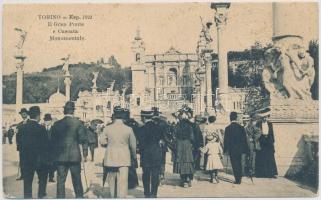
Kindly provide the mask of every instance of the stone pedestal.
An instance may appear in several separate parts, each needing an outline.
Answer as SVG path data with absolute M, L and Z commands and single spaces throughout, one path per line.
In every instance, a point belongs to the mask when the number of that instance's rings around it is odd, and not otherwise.
M 299 172 L 302 168 L 308 164 L 310 159 L 309 138 L 318 138 L 318 110 L 318 102 L 316 101 L 307 102 L 303 101 L 282 101 L 284 102 L 275 103 L 270 106 L 271 112 L 270 122 L 271 121 L 273 125 L 275 144 L 275 157 L 278 169 L 279 176 L 292 176 Z

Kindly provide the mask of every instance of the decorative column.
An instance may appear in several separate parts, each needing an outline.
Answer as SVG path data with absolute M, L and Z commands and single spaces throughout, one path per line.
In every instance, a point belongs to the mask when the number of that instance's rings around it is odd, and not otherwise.
M 69 72 L 70 71 L 66 71 L 65 75 L 64 76 L 65 89 L 66 101 L 70 101 L 71 81 L 71 76 Z
M 16 89 L 16 108 L 17 112 L 15 113 L 18 113 L 22 107 L 23 103 L 23 73 L 24 61 L 26 57 L 24 56 L 23 55 L 22 50 L 20 54 L 15 56 L 16 61 L 17 59 L 16 69 L 17 67 L 17 72 Z
M 211 6 L 212 9 L 215 9 L 215 17 L 214 17 L 216 24 L 217 30 L 217 34 L 218 56 L 218 77 L 219 81 L 218 82 L 220 99 L 224 102 L 222 102 L 223 107 L 227 107 L 227 98 L 226 94 L 228 93 L 228 72 L 227 51 L 227 47 L 225 43 L 225 31 L 227 19 L 227 13 L 229 6 L 230 8 L 230 3 L 212 3 Z
M 28 33 L 20 28 L 15 28 L 14 30 L 18 32 L 20 37 L 18 42 L 15 46 L 17 50 L 17 51 L 14 57 L 16 60 L 17 77 L 16 82 L 16 111 L 17 115 L 18 113 L 22 107 L 23 103 L 23 73 L 24 61 L 26 58 L 27 57 L 23 55 L 23 47 L 27 34 Z
M 212 57 L 210 53 L 206 53 L 204 59 L 205 59 L 206 81 L 206 94 L 207 98 L 206 104 L 207 112 L 211 111 L 212 109 L 212 81 L 211 77 L 212 61 Z

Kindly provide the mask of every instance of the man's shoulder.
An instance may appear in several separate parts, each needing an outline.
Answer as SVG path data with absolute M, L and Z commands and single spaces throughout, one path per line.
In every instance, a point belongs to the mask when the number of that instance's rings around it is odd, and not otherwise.
M 67 124 L 65 123 L 70 124 L 80 125 L 81 123 L 81 122 L 78 118 L 72 117 L 65 117 L 57 121 L 52 125 L 57 126 L 61 126 L 63 124 Z
M 227 126 L 225 130 L 234 129 L 238 129 L 245 128 L 243 126 L 238 123 L 234 122 L 231 123 Z

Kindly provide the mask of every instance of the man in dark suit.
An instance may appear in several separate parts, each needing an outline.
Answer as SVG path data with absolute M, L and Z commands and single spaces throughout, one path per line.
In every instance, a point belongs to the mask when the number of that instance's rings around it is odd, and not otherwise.
M 32 184 L 35 171 L 38 176 L 39 181 L 38 198 L 42 198 L 46 196 L 47 172 L 46 162 L 47 162 L 46 154 L 48 150 L 45 128 L 39 124 L 40 118 L 40 108 L 37 106 L 32 106 L 29 111 L 30 119 L 25 124 L 20 127 L 19 131 L 21 134 L 21 158 L 24 164 L 23 166 L 24 178 L 24 198 L 32 198 Z
M 86 131 L 88 139 L 88 145 L 91 155 L 91 160 L 93 163 L 94 159 L 94 154 L 95 148 L 99 147 L 98 146 L 98 142 L 97 125 L 95 123 L 91 123 L 86 127 Z M 83 154 L 85 158 L 85 162 L 87 161 L 88 151 L 88 147 L 87 149 L 83 149 Z
M 200 127 L 201 123 L 203 123 L 204 119 L 200 116 L 198 115 L 194 117 L 194 122 L 191 122 L 193 129 L 194 137 L 194 141 L 193 145 L 194 147 L 193 154 L 194 158 L 195 170 L 200 170 L 200 165 L 201 153 L 199 149 L 204 146 L 203 141 L 203 136 L 202 131 Z
M 145 124 L 142 128 L 141 135 L 141 141 L 139 141 L 140 145 L 141 163 L 143 173 L 142 177 L 144 189 L 144 194 L 146 198 L 157 198 L 157 192 L 159 184 L 159 176 L 161 172 L 161 168 L 163 161 L 163 153 L 164 139 L 164 135 L 161 128 L 155 121 L 151 120 L 152 115 L 150 116 L 145 116 Z
M 57 198 L 65 198 L 65 183 L 68 172 L 70 169 L 72 181 L 76 198 L 83 198 L 83 189 L 81 179 L 81 153 L 79 145 L 82 144 L 85 149 L 87 146 L 87 137 L 85 128 L 81 121 L 73 116 L 75 108 L 74 102 L 68 101 L 64 107 L 64 111 L 65 117 L 59 121 L 55 122 L 52 128 L 53 159 L 56 166 L 57 172 Z
M 26 108 L 22 108 L 20 112 L 19 113 L 21 116 L 23 120 L 17 126 L 16 143 L 17 147 L 17 151 L 19 151 L 19 158 L 20 176 L 15 180 L 23 180 L 23 174 L 24 176 L 23 170 L 23 166 L 24 164 L 21 158 L 21 148 L 22 138 L 22 134 L 20 130 L 21 126 L 27 123 L 28 119 L 28 110 Z
M 14 130 L 12 126 L 9 128 L 9 129 L 7 134 L 9 143 L 10 145 L 14 142 L 12 141 L 14 134 Z
M 242 154 L 248 154 L 249 152 L 249 148 L 247 143 L 246 134 L 244 127 L 237 123 L 237 113 L 235 112 L 231 112 L 230 117 L 230 119 L 231 123 L 225 128 L 224 141 L 224 153 L 228 153 L 229 154 L 235 179 L 235 184 L 241 184 L 242 172 L 242 166 L 241 162 L 242 158 Z
M 49 160 L 47 164 L 48 170 L 49 183 L 50 182 L 55 182 L 54 180 L 54 176 L 55 168 L 52 159 L 52 151 L 51 153 L 52 147 L 52 139 L 51 141 L 52 133 L 52 119 L 51 114 L 46 113 L 44 117 L 44 125 L 46 129 L 46 134 L 48 142 L 48 145 L 50 152 L 48 152 L 48 160 Z

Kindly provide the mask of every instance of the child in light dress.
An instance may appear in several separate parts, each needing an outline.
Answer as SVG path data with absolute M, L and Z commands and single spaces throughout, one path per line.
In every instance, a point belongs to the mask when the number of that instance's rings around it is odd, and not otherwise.
M 207 142 L 206 146 L 200 149 L 203 153 L 207 155 L 207 161 L 205 169 L 209 172 L 210 176 L 210 182 L 213 183 L 214 183 L 214 178 L 217 184 L 219 182 L 218 177 L 218 171 L 219 169 L 223 169 L 223 165 L 221 161 L 223 151 L 219 142 L 219 137 L 215 134 L 213 135 L 208 135 L 206 136 Z

